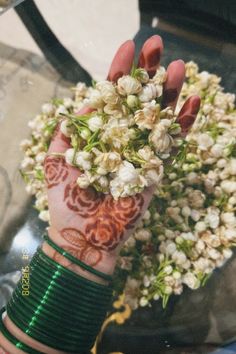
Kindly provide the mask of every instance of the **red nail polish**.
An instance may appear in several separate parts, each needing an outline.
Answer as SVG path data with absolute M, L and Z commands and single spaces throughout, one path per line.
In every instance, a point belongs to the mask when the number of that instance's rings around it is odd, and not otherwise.
M 160 58 L 160 50 L 161 49 L 157 48 L 152 51 L 151 51 L 147 57 L 147 62 L 148 68 L 152 68 L 153 66 L 157 66 L 159 64 Z

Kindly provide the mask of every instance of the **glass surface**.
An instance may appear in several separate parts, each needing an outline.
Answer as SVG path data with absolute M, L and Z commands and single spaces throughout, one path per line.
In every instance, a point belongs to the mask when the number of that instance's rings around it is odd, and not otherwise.
M 48 8 L 42 0 L 36 2 L 47 24 L 54 30 L 57 38 L 42 34 L 42 22 L 36 17 L 34 22 L 29 14 L 36 9 L 26 9 L 30 1 L 26 0 L 16 11 L 28 28 L 28 32 L 12 9 L 0 18 L 0 30 L 5 16 L 16 23 L 18 30 L 9 40 L 0 35 L 0 202 L 0 306 L 9 298 L 11 290 L 19 277 L 19 271 L 25 263 L 21 253 L 26 249 L 31 256 L 40 243 L 45 224 L 39 220 L 31 199 L 25 192 L 25 187 L 18 170 L 22 155 L 18 147 L 21 140 L 25 138 L 29 132 L 26 123 L 38 113 L 42 104 L 53 97 L 65 97 L 71 95 L 70 87 L 77 81 L 89 81 L 91 76 L 98 78 L 104 77 L 108 66 L 109 58 L 120 43 L 133 35 L 139 49 L 146 38 L 156 33 L 162 36 L 165 47 L 162 63 L 166 66 L 170 61 L 180 58 L 186 61 L 193 60 L 197 62 L 201 69 L 222 76 L 222 84 L 228 92 L 235 92 L 236 84 L 236 46 L 228 26 L 216 28 L 211 13 L 204 14 L 203 19 L 188 15 L 191 9 L 179 10 L 171 15 L 164 6 L 162 12 L 155 1 L 140 2 L 141 12 L 136 1 L 128 1 L 111 2 L 107 0 L 99 1 L 98 7 L 93 0 L 82 6 L 82 1 L 71 1 L 71 8 L 63 1 L 56 8 L 56 2 L 52 1 Z M 223 268 L 216 270 L 205 287 L 195 291 L 187 290 L 180 296 L 172 297 L 166 311 L 157 301 L 151 309 L 137 310 L 123 326 L 112 324 L 106 330 L 99 345 L 98 353 L 103 354 L 118 352 L 129 354 L 183 353 L 187 354 L 210 353 L 220 348 L 216 353 L 228 354 L 236 352 L 233 344 L 236 339 L 236 254 L 226 264 Z M 65 35 L 59 29 L 63 24 L 63 17 L 58 17 L 53 23 L 52 9 L 54 5 L 55 15 L 63 14 L 63 6 L 66 6 L 67 24 L 70 13 L 73 18 L 76 5 L 81 17 L 91 5 L 91 20 L 86 20 L 74 27 L 75 31 Z M 99 37 L 96 39 L 96 18 L 109 18 L 103 29 L 99 28 Z M 107 36 L 109 25 L 114 20 L 114 39 L 111 33 Z M 125 5 L 132 14 L 130 22 L 125 11 Z M 118 23 L 116 16 L 121 15 L 123 23 Z M 77 31 L 83 33 L 86 38 L 83 43 L 83 37 Z

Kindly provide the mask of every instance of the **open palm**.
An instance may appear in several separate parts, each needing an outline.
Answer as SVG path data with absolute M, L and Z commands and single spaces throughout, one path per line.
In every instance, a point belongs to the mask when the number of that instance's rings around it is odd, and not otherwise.
M 114 200 L 111 195 L 105 195 L 96 191 L 92 188 L 84 189 L 79 188 L 76 181 L 80 173 L 78 169 L 67 164 L 63 157 L 56 157 L 50 153 L 64 153 L 70 146 L 70 140 L 63 135 L 58 127 L 50 145 L 48 155 L 45 160 L 44 167 L 48 191 L 49 209 L 51 222 L 50 235 L 54 241 L 70 253 L 91 266 L 101 269 L 104 261 L 108 260 L 118 254 L 123 243 L 134 229 L 148 206 L 153 194 L 154 187 L 146 188 L 143 192 L 134 196 Z M 175 107 L 185 76 L 185 67 L 183 61 L 178 60 L 171 63 L 167 70 L 167 79 L 164 86 L 163 99 L 163 108 L 168 106 Z M 133 63 L 135 47 L 133 41 L 127 41 L 118 50 L 113 60 L 108 76 L 109 81 L 115 81 L 123 75 L 129 74 Z M 160 63 L 160 57 L 163 50 L 162 39 L 158 36 L 153 36 L 146 41 L 140 53 L 138 66 L 146 69 L 151 77 L 153 76 Z M 179 113 L 178 120 L 182 129 L 182 134 L 186 134 L 193 123 L 199 108 L 200 101 L 198 96 L 193 96 L 188 99 Z M 55 258 L 66 266 L 71 266 L 71 262 L 59 254 L 55 254 Z M 77 114 L 81 114 L 91 111 L 90 107 L 86 107 Z

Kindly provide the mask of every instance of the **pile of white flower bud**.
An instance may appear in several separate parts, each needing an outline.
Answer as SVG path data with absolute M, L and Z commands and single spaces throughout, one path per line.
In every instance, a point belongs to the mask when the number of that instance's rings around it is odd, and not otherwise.
M 180 127 L 176 120 L 173 110 L 169 107 L 161 109 L 161 101 L 164 82 L 166 78 L 165 68 L 161 67 L 157 71 L 154 77 L 150 79 L 146 70 L 142 69 L 133 70 L 133 74 L 123 76 L 115 83 L 104 81 L 96 83 L 93 88 L 89 88 L 89 97 L 83 102 L 95 111 L 81 116 L 72 112 L 65 113 L 61 128 L 62 133 L 71 140 L 72 147 L 65 152 L 65 158 L 67 163 L 80 169 L 82 173 L 77 180 L 79 187 L 84 188 L 92 186 L 97 190 L 104 193 L 110 193 L 116 199 L 133 195 L 142 191 L 145 187 L 158 184 L 163 176 L 163 159 L 169 157 L 173 145 L 179 143 L 177 138 L 180 131 Z
M 228 93 L 224 93 L 220 84 L 220 78 L 205 71 L 199 73 L 197 64 L 190 62 L 186 64 L 187 78 L 180 95 L 179 109 L 189 95 L 197 94 L 201 96 L 201 108 L 193 128 L 183 144 L 174 166 L 168 172 L 157 190 L 149 208 L 140 224 L 123 249 L 120 258 L 117 279 L 126 279 L 125 288 L 125 300 L 133 309 L 149 305 L 151 300 L 157 300 L 161 297 L 164 307 L 167 303 L 170 294 L 180 295 L 184 289 L 184 285 L 192 289 L 196 289 L 204 285 L 211 274 L 217 267 L 221 267 L 233 254 L 232 247 L 236 245 L 236 120 L 235 95 Z
M 232 248 L 236 243 L 236 113 L 233 94 L 225 93 L 220 85 L 220 78 L 205 71 L 199 73 L 196 63 L 190 62 L 186 64 L 187 78 L 180 95 L 177 112 L 187 97 L 193 94 L 199 94 L 202 100 L 200 112 L 191 132 L 181 146 L 175 165 L 169 167 L 141 223 L 122 249 L 117 268 L 115 285 L 118 293 L 124 290 L 125 300 L 133 309 L 151 304 L 152 300 L 162 299 L 165 307 L 171 294 L 181 294 L 185 285 L 194 290 L 203 285 L 215 268 L 220 267 L 232 256 Z M 75 99 L 56 100 L 42 107 L 42 113 L 29 123 L 32 130 L 31 138 L 22 142 L 25 157 L 22 163 L 22 174 L 26 180 L 28 192 L 36 196 L 36 208 L 40 211 L 39 218 L 49 221 L 46 191 L 42 165 L 54 128 L 61 116 L 60 113 L 73 115 L 88 101 L 95 107 L 101 109 L 108 115 L 112 114 L 116 116 L 108 126 L 113 135 L 112 141 L 119 146 L 120 140 L 125 139 L 125 134 L 120 138 L 117 122 L 123 121 L 120 115 L 122 110 L 130 112 L 130 106 L 135 105 L 134 113 L 129 113 L 135 121 L 141 134 L 146 130 L 151 133 L 154 125 L 161 123 L 162 117 L 153 124 L 149 114 L 159 104 L 152 102 L 151 90 L 147 89 L 149 103 L 138 103 L 143 106 L 136 110 L 137 100 L 142 101 L 141 91 L 135 94 L 128 92 L 128 96 L 117 95 L 121 99 L 114 108 L 109 101 L 109 95 L 106 96 L 107 103 L 101 100 L 102 89 L 99 83 L 97 88 L 89 88 L 80 82 L 75 89 Z M 164 158 L 158 154 L 168 154 L 169 143 L 165 129 L 165 138 L 160 140 L 163 144 L 161 152 L 150 149 L 150 143 L 127 154 L 127 158 L 124 162 L 133 165 L 136 170 L 136 158 L 141 166 L 151 159 L 150 151 L 154 153 L 155 160 Z M 116 156 L 106 165 L 102 151 L 96 157 L 99 167 L 116 166 Z M 90 131 L 94 123 L 91 117 L 85 119 Z M 121 127 L 127 131 L 134 129 L 126 125 L 128 117 Z M 123 175 L 122 168 L 110 173 L 118 176 L 118 172 Z M 110 146 L 109 133 L 103 143 Z M 89 164 L 92 160 L 83 158 L 83 164 Z M 169 108 L 164 114 L 173 116 Z M 96 145 L 93 155 L 100 149 Z M 161 68 L 159 73 L 161 77 L 164 73 Z M 157 91 L 161 94 L 161 84 Z M 163 81 L 163 78 L 154 85 Z

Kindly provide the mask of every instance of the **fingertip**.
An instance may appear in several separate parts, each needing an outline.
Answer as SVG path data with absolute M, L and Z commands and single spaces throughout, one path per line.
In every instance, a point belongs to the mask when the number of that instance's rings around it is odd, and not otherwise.
M 120 46 L 115 55 L 111 64 L 107 79 L 110 81 L 114 81 L 114 82 L 118 80 L 118 78 L 124 75 L 128 75 L 130 73 L 133 63 L 135 51 L 135 44 L 133 40 L 127 40 Z
M 153 36 L 146 40 L 141 50 L 139 57 L 138 66 L 145 69 L 149 74 L 151 78 L 155 73 L 160 64 L 160 60 L 163 49 L 163 45 L 162 38 L 158 35 L 153 35 Z
M 174 61 L 170 63 L 167 69 L 167 78 L 164 84 L 163 91 L 163 100 L 162 104 L 164 108 L 168 106 L 172 107 L 174 109 L 176 105 L 178 98 L 180 92 L 185 78 L 185 64 L 183 60 L 179 59 Z
M 195 120 L 198 113 L 200 107 L 201 101 L 200 97 L 197 95 L 193 95 L 187 99 L 180 111 L 177 120 L 181 127 L 181 134 L 185 136 L 188 132 L 192 126 Z

